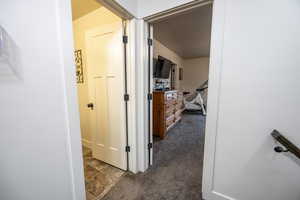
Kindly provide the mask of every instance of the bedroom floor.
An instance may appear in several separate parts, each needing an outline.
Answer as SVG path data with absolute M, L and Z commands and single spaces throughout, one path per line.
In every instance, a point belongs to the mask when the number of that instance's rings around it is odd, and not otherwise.
M 147 172 L 134 175 L 128 173 L 122 177 L 118 183 L 104 196 L 103 200 L 187 200 L 201 200 L 203 156 L 204 140 L 205 117 L 194 114 L 184 114 L 181 122 L 177 124 L 174 128 L 170 130 L 165 140 L 156 139 L 154 145 L 154 164 Z

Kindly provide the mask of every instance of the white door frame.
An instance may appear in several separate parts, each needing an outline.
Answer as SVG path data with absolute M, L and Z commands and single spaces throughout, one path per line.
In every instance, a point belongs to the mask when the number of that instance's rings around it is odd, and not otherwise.
M 219 105 L 221 84 L 223 57 L 223 50 L 225 26 L 225 16 L 226 0 L 220 0 L 213 5 L 213 17 L 212 21 L 211 42 L 210 56 L 209 73 L 209 88 L 207 106 L 207 114 L 205 132 L 205 140 L 204 153 L 203 168 L 202 191 L 203 198 L 209 200 L 223 200 L 224 195 L 218 193 L 214 191 L 214 178 L 215 160 L 216 144 L 218 132 Z M 232 199 L 228 197 L 225 197 L 226 199 Z
M 126 20 L 127 22 L 126 30 L 128 38 L 127 51 L 126 50 L 127 58 L 127 79 L 128 93 L 130 97 L 130 99 L 128 102 L 128 145 L 130 146 L 129 159 L 129 171 L 136 173 L 140 170 L 138 169 L 137 142 L 137 137 L 136 122 L 137 118 L 136 109 L 136 67 L 135 52 L 136 42 L 135 38 L 136 28 L 136 19 L 129 19 L 131 20 Z
M 223 39 L 225 19 L 225 1 L 219 0 L 217 6 L 214 3 L 213 10 L 213 16 L 211 38 L 210 60 L 209 69 L 209 82 L 208 105 L 208 111 L 206 123 L 204 162 L 202 185 L 203 198 L 210 200 L 215 200 L 224 199 L 223 195 L 214 192 L 213 183 L 215 150 L 219 110 L 219 102 L 221 78 L 221 74 L 223 51 Z M 155 22 L 168 17 L 173 16 L 194 8 L 212 3 L 212 1 L 197 1 L 199 2 L 194 2 L 160 13 L 144 18 L 146 20 L 142 26 L 147 27 L 149 23 Z M 148 31 L 146 28 L 143 36 L 144 42 L 140 44 L 144 51 L 148 48 L 145 40 L 148 36 Z M 144 80 L 147 80 L 148 73 L 145 70 L 143 74 Z M 144 109 L 144 123 L 147 119 L 147 111 Z M 147 141 L 147 132 L 145 131 L 143 142 Z M 142 57 L 139 59 L 145 58 L 145 54 L 137 54 L 137 56 Z M 144 68 L 147 69 L 147 63 L 144 62 Z M 145 170 L 149 167 L 145 161 Z M 144 105 L 147 105 L 147 99 L 144 100 Z M 143 151 L 147 152 L 146 147 Z M 148 94 L 144 93 L 145 97 Z M 140 152 L 143 149 L 139 149 Z
M 138 19 L 136 25 L 137 29 L 136 30 L 136 40 L 137 44 L 136 55 L 136 66 L 141 66 L 136 68 L 136 77 L 137 75 L 136 84 L 137 88 L 136 89 L 137 115 L 137 133 L 142 133 L 137 135 L 138 147 L 137 145 L 138 153 L 138 167 L 139 171 L 143 172 L 147 170 L 149 166 L 148 141 L 148 97 L 147 99 L 148 92 L 148 61 L 148 23 L 142 19 Z
M 123 11 L 118 14 L 128 20 L 128 33 L 130 35 L 128 46 L 128 85 L 132 99 L 129 102 L 129 108 L 132 112 L 129 115 L 129 125 L 130 133 L 129 142 L 131 147 L 130 158 L 130 171 L 135 173 L 139 171 L 145 171 L 148 167 L 146 136 L 146 128 L 145 119 L 147 119 L 146 110 L 147 100 L 146 85 L 147 75 L 146 71 L 147 61 L 147 36 L 146 32 L 147 23 L 142 19 L 133 19 L 131 14 L 126 11 L 124 16 L 124 10 L 114 4 L 114 1 L 102 0 L 97 0 L 100 2 L 104 1 L 103 5 L 110 6 L 112 11 Z M 85 199 L 85 195 L 82 156 L 81 151 L 80 128 L 78 124 L 79 115 L 78 111 L 77 92 L 75 70 L 70 68 L 70 64 L 74 65 L 73 46 L 73 37 L 71 11 L 71 1 L 58 1 L 58 14 L 62 20 L 58 22 L 61 44 L 62 52 L 60 53 L 65 67 L 63 78 L 65 82 L 67 120 L 69 124 L 69 137 L 66 143 L 69 149 L 68 159 L 70 159 L 70 167 L 71 175 L 73 200 L 81 200 Z M 210 194 L 213 189 L 213 175 L 215 148 L 215 144 L 217 133 L 217 127 L 220 83 L 222 59 L 222 52 L 225 17 L 225 2 L 218 1 L 218 7 L 214 6 L 213 15 L 210 68 L 209 79 L 210 91 L 208 97 L 208 112 L 206 130 L 203 181 L 203 195 L 208 200 L 214 199 Z

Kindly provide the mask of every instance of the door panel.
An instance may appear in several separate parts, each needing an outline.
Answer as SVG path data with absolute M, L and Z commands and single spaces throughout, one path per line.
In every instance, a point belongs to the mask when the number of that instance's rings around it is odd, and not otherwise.
M 123 80 L 115 76 L 108 76 L 107 81 L 109 90 L 108 91 L 108 99 L 110 100 L 108 104 L 109 114 L 109 120 L 108 125 L 110 132 L 108 133 L 110 133 L 108 138 L 109 140 L 108 144 L 110 145 L 109 148 L 111 149 L 110 153 L 111 163 L 120 162 L 124 163 L 124 165 L 126 161 L 124 156 L 121 156 L 125 149 L 125 140 L 119 135 L 126 135 L 125 128 L 123 125 L 125 124 L 125 120 L 124 122 L 125 117 L 124 106 L 123 101 L 120 104 L 120 99 L 123 100 L 123 99 L 124 89 L 119 86 L 123 84 Z M 122 148 L 120 148 L 120 144 Z
M 123 54 L 122 31 L 122 22 L 116 24 L 100 27 L 87 33 L 86 40 L 88 46 L 87 59 L 93 81 L 89 86 L 94 91 L 91 96 L 95 106 L 93 117 L 92 116 L 94 130 L 93 133 L 93 156 L 98 159 L 122 169 L 126 170 L 126 156 L 125 147 L 126 143 L 125 120 L 125 106 L 123 97 L 124 93 L 124 61 Z
M 96 124 L 95 122 L 97 132 L 94 137 L 92 142 L 96 145 L 93 149 L 93 153 L 94 157 L 100 160 L 104 161 L 108 160 L 106 158 L 106 148 L 108 148 L 107 143 L 107 133 L 109 132 L 108 121 L 108 114 L 107 103 L 108 105 L 107 99 L 108 101 L 107 94 L 107 89 L 106 78 L 102 76 L 99 76 L 94 78 L 95 82 L 95 111 L 94 111 L 96 115 L 95 114 Z
M 212 156 L 210 149 L 214 149 L 215 157 L 212 166 L 205 166 L 205 179 L 210 181 L 210 187 L 205 186 L 204 197 L 208 200 L 226 199 L 245 200 L 300 200 L 300 161 L 289 153 L 277 153 L 272 149 L 278 145 L 270 135 L 273 129 L 277 129 L 294 143 L 300 146 L 300 125 L 299 121 L 300 111 L 299 107 L 300 97 L 300 9 L 300 4 L 298 0 L 279 1 L 266 0 L 242 1 L 226 0 L 215 0 L 214 4 L 215 10 L 220 10 L 218 6 L 222 5 L 224 10 L 224 16 L 220 16 L 216 12 L 214 17 L 213 30 L 218 30 L 219 23 L 224 23 L 223 37 L 224 41 L 223 48 L 213 49 L 211 56 L 212 63 L 215 64 L 215 53 L 222 49 L 222 61 L 217 65 L 211 66 L 210 76 L 215 82 L 214 73 L 216 68 L 221 68 L 220 87 L 218 94 L 218 104 L 208 104 L 208 120 L 206 144 L 211 144 L 210 141 L 216 139 L 215 146 L 211 148 L 207 145 L 205 149 L 206 159 Z M 215 120 L 211 117 L 215 114 L 209 112 L 215 108 L 219 109 Z M 213 43 L 220 41 L 212 39 L 212 47 L 221 47 Z M 213 80 L 210 89 L 215 87 Z M 207 173 L 211 168 L 212 174 Z

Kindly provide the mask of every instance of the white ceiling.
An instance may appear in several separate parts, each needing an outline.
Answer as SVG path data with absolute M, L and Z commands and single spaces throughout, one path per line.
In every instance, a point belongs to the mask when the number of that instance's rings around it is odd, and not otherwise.
M 72 10 L 73 20 L 77 19 L 101 7 L 101 5 L 95 0 L 72 0 Z
M 160 42 L 171 50 L 175 52 L 180 56 L 185 59 L 196 58 L 198 57 L 209 56 L 210 46 L 211 25 L 212 19 L 212 5 L 210 4 L 193 10 L 186 13 L 171 17 L 162 21 L 158 22 L 154 24 L 154 38 Z

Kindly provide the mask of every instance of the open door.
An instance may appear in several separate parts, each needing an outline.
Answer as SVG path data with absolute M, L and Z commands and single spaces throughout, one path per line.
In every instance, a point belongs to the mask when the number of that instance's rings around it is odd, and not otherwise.
M 86 33 L 87 57 L 87 62 L 89 66 L 92 81 L 89 85 L 91 88 L 91 98 L 94 105 L 94 110 L 92 111 L 93 143 L 93 156 L 98 159 L 124 170 L 128 169 L 127 168 L 126 143 L 127 139 L 126 132 L 126 110 L 124 98 L 125 79 L 124 60 L 124 48 L 122 40 L 123 36 L 123 28 L 121 20 L 119 23 L 99 27 Z
M 210 68 L 208 106 L 205 149 L 203 193 L 206 200 L 300 200 L 300 159 L 292 152 L 278 152 L 279 145 L 283 150 L 287 149 L 270 135 L 275 128 L 299 148 L 300 144 L 300 111 L 299 106 L 300 96 L 300 4 L 298 0 L 280 1 L 265 0 L 261 1 L 253 1 L 215 0 L 214 5 L 214 11 L 212 39 L 211 64 Z

